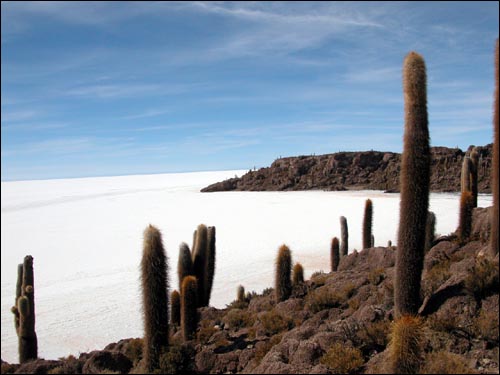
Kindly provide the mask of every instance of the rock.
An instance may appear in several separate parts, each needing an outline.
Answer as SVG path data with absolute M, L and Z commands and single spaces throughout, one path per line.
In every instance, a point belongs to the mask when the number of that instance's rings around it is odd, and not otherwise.
M 281 158 L 276 160 L 268 168 L 261 168 L 257 171 L 250 171 L 242 176 L 215 183 L 200 190 L 204 192 L 225 191 L 269 191 L 318 189 L 335 191 L 350 189 L 355 190 L 366 189 L 390 191 L 394 192 L 399 191 L 400 154 L 389 152 L 367 151 L 363 152 L 343 152 L 314 156 L 302 156 Z M 460 176 L 463 159 L 465 154 L 462 150 L 443 147 L 431 147 L 431 174 L 430 187 L 431 191 L 460 191 Z M 491 193 L 490 179 L 492 152 L 492 144 L 482 147 L 478 147 L 481 163 L 478 176 L 478 188 L 481 193 Z
M 63 363 L 62 361 L 38 359 L 37 359 L 19 365 L 16 371 L 16 373 L 26 374 L 30 373 L 35 374 L 46 374 L 51 370 L 62 365 Z M 2 369 L 4 367 L 2 364 Z
M 90 356 L 83 366 L 82 373 L 87 374 L 97 374 L 102 373 L 106 371 L 113 371 L 121 373 L 128 373 L 132 367 L 132 362 L 123 354 L 118 352 L 102 351 L 95 351 L 90 353 L 89 352 Z

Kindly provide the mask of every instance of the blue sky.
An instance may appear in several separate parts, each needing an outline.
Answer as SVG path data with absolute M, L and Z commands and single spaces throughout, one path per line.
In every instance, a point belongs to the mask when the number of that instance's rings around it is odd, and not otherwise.
M 427 63 L 429 120 L 432 146 L 464 147 L 492 143 L 493 52 L 499 25 L 499 2 L 241 2 L 235 3 L 213 2 L 1 2 L 1 181 L 210 170 L 246 169 L 266 166 L 279 156 L 364 150 L 401 151 L 403 129 L 402 60 L 412 49 L 422 54 Z

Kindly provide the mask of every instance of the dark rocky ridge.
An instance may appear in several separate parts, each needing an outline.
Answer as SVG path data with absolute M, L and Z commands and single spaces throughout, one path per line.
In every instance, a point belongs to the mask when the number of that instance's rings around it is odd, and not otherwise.
M 304 190 L 382 190 L 390 192 L 399 192 L 399 177 L 401 154 L 390 152 L 367 151 L 365 152 L 343 152 L 314 156 L 302 156 L 281 158 L 274 161 L 271 166 L 254 171 L 249 171 L 245 175 L 209 185 L 200 191 L 204 192 L 229 191 L 281 191 Z M 458 148 L 436 147 L 431 148 L 432 157 L 430 189 L 434 192 L 453 192 L 460 191 L 460 176 L 464 155 L 468 155 L 474 146 L 470 146 L 466 153 Z M 492 158 L 492 144 L 478 147 L 480 158 L 478 176 L 479 193 L 491 193 L 490 178 Z

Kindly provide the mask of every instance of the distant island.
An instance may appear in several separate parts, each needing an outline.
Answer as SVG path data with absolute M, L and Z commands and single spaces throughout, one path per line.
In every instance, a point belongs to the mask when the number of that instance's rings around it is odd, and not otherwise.
M 393 152 L 366 151 L 364 152 L 340 152 L 331 154 L 288 157 L 280 158 L 274 161 L 271 166 L 248 172 L 242 176 L 215 183 L 203 188 L 200 192 L 237 191 L 277 191 L 322 190 L 334 191 L 351 190 L 383 190 L 387 192 L 399 192 L 399 179 L 401 154 Z M 460 182 L 461 170 L 464 157 L 469 155 L 474 146 L 470 146 L 466 152 L 458 148 L 432 147 L 431 178 L 430 188 L 432 192 L 460 192 Z M 492 144 L 476 147 L 480 156 L 478 172 L 478 192 L 483 193 L 491 193 L 490 179 L 492 158 Z

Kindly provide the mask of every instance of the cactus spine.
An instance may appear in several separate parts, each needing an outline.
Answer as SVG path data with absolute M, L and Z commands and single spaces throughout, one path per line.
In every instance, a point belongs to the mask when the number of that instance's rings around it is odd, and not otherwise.
M 172 325 L 176 326 L 180 326 L 180 295 L 178 291 L 174 290 L 171 294 L 171 321 Z
M 398 374 L 414 374 L 418 373 L 422 361 L 423 347 L 423 324 L 420 318 L 413 316 L 403 316 L 394 322 L 391 328 L 391 336 L 389 346 L 389 360 L 391 373 Z
M 179 289 L 181 288 L 184 277 L 189 275 L 193 275 L 193 267 L 190 249 L 187 244 L 183 242 L 180 246 L 179 249 L 178 268 L 177 266 Z
M 340 217 L 341 231 L 341 242 L 340 255 L 345 257 L 348 253 L 348 227 L 346 218 L 343 216 Z
M 400 190 L 400 218 L 398 234 L 398 242 L 396 258 L 395 299 L 395 308 L 396 316 L 407 315 L 416 315 L 420 302 L 420 283 L 423 265 L 426 226 L 429 198 L 430 168 L 430 156 L 429 137 L 426 98 L 426 71 L 424 59 L 418 54 L 411 51 L 405 58 L 403 70 L 403 77 L 405 117 L 404 145 L 401 161 Z
M 192 339 L 196 330 L 198 318 L 197 317 L 197 294 L 199 289 L 197 285 L 197 279 L 193 276 L 188 276 L 183 279 L 181 294 L 181 328 L 184 341 Z
M 425 233 L 425 242 L 424 253 L 427 253 L 432 247 L 434 242 L 435 234 L 435 230 L 436 218 L 434 213 L 430 211 L 429 210 L 427 217 Z
M 339 246 L 339 242 L 337 237 L 334 237 L 331 242 L 330 254 L 331 264 L 331 271 L 333 272 L 337 271 L 338 266 L 340 261 Z
M 371 246 L 372 225 L 373 209 L 372 201 L 368 198 L 365 203 L 365 207 L 363 225 L 363 232 L 362 236 L 363 240 L 363 249 L 370 248 Z
M 292 277 L 292 285 L 295 286 L 299 285 L 304 283 L 304 272 L 303 267 L 300 263 L 296 263 L 293 268 Z
M 471 152 L 470 157 L 471 163 L 470 167 L 471 171 L 470 180 L 471 178 L 471 190 L 473 197 L 473 208 L 477 207 L 478 191 L 478 178 L 479 158 L 479 154 L 477 148 L 478 147 L 474 147 Z
M 161 234 L 158 229 L 151 225 L 149 225 L 144 232 L 143 254 L 141 264 L 141 271 L 143 300 L 144 322 L 145 331 L 143 355 L 147 370 L 150 371 L 159 367 L 159 360 L 162 349 L 168 345 L 169 334 L 168 317 L 168 266 L 167 257 L 163 246 Z
M 38 347 L 37 342 L 37 336 L 35 330 L 35 312 L 34 289 L 33 256 L 27 255 L 24 259 L 23 264 L 18 264 L 18 277 L 16 285 L 16 297 L 15 306 L 11 309 L 15 317 L 15 326 L 18 337 L 19 362 L 24 363 L 30 360 L 37 358 Z
M 197 307 L 201 307 L 204 306 L 205 299 L 204 292 L 205 292 L 204 283 L 207 277 L 206 274 L 207 255 L 208 233 L 208 229 L 204 224 L 200 224 L 196 231 L 196 237 L 192 255 L 193 265 L 193 272 L 196 277 L 198 290 L 197 293 L 198 302 L 197 303 Z
M 283 301 L 289 298 L 291 291 L 291 266 L 292 262 L 291 251 L 286 245 L 282 245 L 279 249 L 278 254 L 276 261 L 275 289 L 277 303 L 278 302 Z
M 492 173 L 493 207 L 493 213 L 491 216 L 490 252 L 494 257 L 499 251 L 499 219 L 500 221 L 499 212 L 499 191 L 500 187 L 499 182 L 499 176 L 500 162 L 499 164 L 500 152 L 499 117 L 498 113 L 499 101 L 499 42 L 497 38 L 496 44 L 495 59 L 495 83 L 494 106 L 494 117 L 493 121 L 494 133 L 493 154 Z
M 214 277 L 215 270 L 216 252 L 216 230 L 214 226 L 209 226 L 208 229 L 207 253 L 206 262 L 206 267 L 204 285 L 204 301 L 203 306 L 208 306 L 210 300 Z
M 237 289 L 237 301 L 240 302 L 244 302 L 245 300 L 245 290 L 243 286 L 241 285 L 239 285 Z

